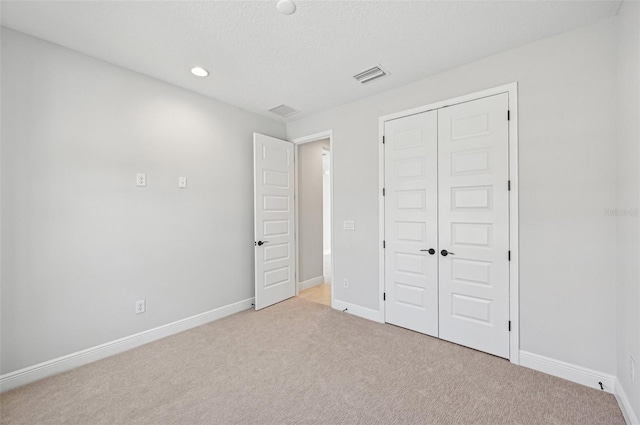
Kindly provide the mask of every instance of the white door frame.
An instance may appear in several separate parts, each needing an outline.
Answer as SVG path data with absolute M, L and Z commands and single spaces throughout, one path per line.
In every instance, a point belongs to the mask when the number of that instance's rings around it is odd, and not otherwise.
M 296 266 L 296 273 L 295 277 L 296 283 L 296 296 L 299 292 L 299 245 L 299 219 L 298 215 L 299 211 L 298 199 L 299 201 L 298 190 L 298 145 L 309 143 L 325 139 L 329 140 L 329 147 L 330 162 L 329 166 L 330 178 L 330 200 L 331 204 L 330 208 L 331 234 L 331 268 L 330 279 L 332 287 L 335 283 L 334 278 L 335 249 L 334 248 L 334 209 L 334 178 L 333 173 L 334 161 L 334 155 L 332 142 L 333 134 L 332 130 L 325 131 L 297 138 L 290 141 L 294 144 L 294 161 L 295 165 L 294 170 L 295 179 L 294 186 L 295 224 Z M 334 301 L 335 291 L 331 290 L 331 306 L 334 307 Z
M 520 346 L 519 329 L 520 318 L 519 311 L 519 228 L 518 195 L 519 191 L 518 176 L 518 119 L 517 82 L 508 84 L 458 97 L 379 117 L 379 138 L 378 142 L 379 170 L 379 233 L 380 237 L 379 246 L 379 302 L 380 320 L 384 322 L 385 312 L 385 305 L 383 298 L 385 287 L 385 259 L 383 245 L 385 217 L 383 190 L 384 186 L 385 163 L 383 139 L 385 122 L 391 120 L 429 111 L 503 93 L 508 93 L 508 105 L 510 113 L 509 130 L 509 176 L 511 184 L 509 222 L 509 233 L 511 257 L 509 276 L 510 301 L 509 306 L 511 328 L 509 345 L 510 349 L 509 360 L 515 364 L 520 364 L 519 353 Z

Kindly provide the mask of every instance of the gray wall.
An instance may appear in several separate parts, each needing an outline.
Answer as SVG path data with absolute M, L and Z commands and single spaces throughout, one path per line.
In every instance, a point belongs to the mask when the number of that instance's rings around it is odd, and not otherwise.
M 287 124 L 288 137 L 293 138 L 331 129 L 333 133 L 334 223 L 334 276 L 337 282 L 349 278 L 349 288 L 334 284 L 335 299 L 378 311 L 381 303 L 378 294 L 378 251 L 380 236 L 378 230 L 378 117 L 396 112 L 515 81 L 519 81 L 520 191 L 520 261 L 521 349 L 608 373 L 615 373 L 615 220 L 605 216 L 604 210 L 615 205 L 615 159 L 613 147 L 615 132 L 615 19 L 608 19 L 592 26 L 546 39 L 353 103 Z M 355 219 L 355 231 L 342 231 L 339 224 L 346 219 Z
M 636 416 L 640 416 L 640 273 L 639 269 L 640 257 L 640 237 L 638 212 L 640 191 L 640 130 L 639 126 L 640 112 L 639 100 L 640 96 L 640 3 L 627 1 L 623 3 L 619 13 L 618 44 L 617 128 L 617 216 L 610 217 L 617 222 L 617 313 L 617 384 L 624 390 L 634 409 Z M 636 377 L 633 383 L 630 376 L 630 356 L 634 357 L 636 364 Z
M 328 146 L 329 142 L 325 139 L 319 141 L 298 145 L 297 149 L 298 185 L 298 228 L 299 256 L 298 260 L 299 268 L 299 282 L 323 276 L 323 174 L 322 151 L 323 146 Z
M 285 125 L 54 45 L 8 30 L 2 29 L 2 126 L 1 185 L 2 374 L 252 297 L 254 293 L 253 249 L 253 199 L 252 131 L 283 138 Z M 134 315 L 134 303 L 146 298 L 147 313 Z M 147 188 L 135 187 L 135 174 L 147 173 Z M 188 177 L 188 189 L 178 189 L 178 176 Z

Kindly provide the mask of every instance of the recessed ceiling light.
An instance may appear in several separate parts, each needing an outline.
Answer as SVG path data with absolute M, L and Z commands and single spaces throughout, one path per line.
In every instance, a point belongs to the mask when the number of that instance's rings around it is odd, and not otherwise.
M 191 73 L 196 76 L 201 77 L 207 77 L 209 74 L 209 72 L 205 69 L 201 67 L 194 67 L 191 69 Z
M 281 14 L 288 15 L 292 15 L 296 10 L 296 5 L 290 0 L 280 0 L 277 4 L 277 9 Z

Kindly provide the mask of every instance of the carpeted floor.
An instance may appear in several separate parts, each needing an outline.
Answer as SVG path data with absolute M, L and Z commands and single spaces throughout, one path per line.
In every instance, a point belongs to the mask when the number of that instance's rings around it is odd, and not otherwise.
M 389 325 L 378 324 L 299 299 L 292 299 L 258 312 L 246 311 L 226 318 L 3 394 L 1 398 L 1 424 L 292 424 L 607 424 L 624 424 L 623 417 L 612 395 L 514 365 L 505 360 Z

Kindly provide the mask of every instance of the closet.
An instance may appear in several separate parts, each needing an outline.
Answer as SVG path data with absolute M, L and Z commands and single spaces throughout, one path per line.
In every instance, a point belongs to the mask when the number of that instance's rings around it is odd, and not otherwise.
M 384 293 L 386 322 L 509 359 L 510 253 L 509 220 L 510 197 L 509 168 L 509 119 L 508 92 L 428 111 L 384 121 Z

